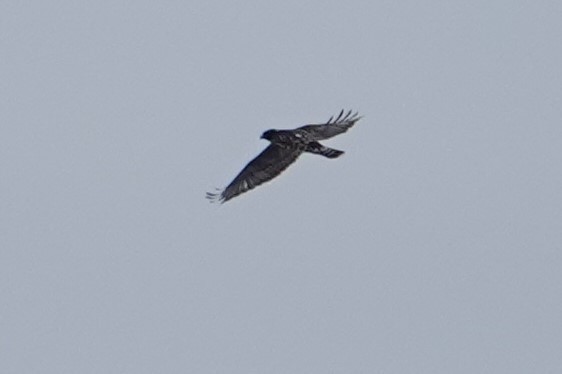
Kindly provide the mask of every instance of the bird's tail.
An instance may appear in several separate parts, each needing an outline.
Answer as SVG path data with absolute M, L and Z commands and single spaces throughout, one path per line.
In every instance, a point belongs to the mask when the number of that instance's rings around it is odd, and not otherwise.
M 321 155 L 326 157 L 329 158 L 336 158 L 342 155 L 345 152 L 340 150 L 334 149 L 324 146 L 318 142 L 309 142 L 306 147 L 305 152 L 308 152 Z

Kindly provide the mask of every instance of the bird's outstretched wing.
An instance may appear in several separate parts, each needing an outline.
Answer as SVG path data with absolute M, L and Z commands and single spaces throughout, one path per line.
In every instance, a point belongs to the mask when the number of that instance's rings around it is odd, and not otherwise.
M 216 193 L 207 193 L 207 198 L 212 201 L 219 201 L 223 203 L 234 197 L 254 188 L 259 185 L 272 179 L 278 175 L 297 159 L 302 154 L 303 149 L 296 147 L 282 147 L 275 144 L 271 144 L 255 158 L 247 164 L 244 168 L 225 189 Z
M 345 132 L 355 124 L 361 118 L 356 111 L 354 114 L 351 110 L 344 114 L 344 110 L 342 110 L 336 118 L 332 116 L 325 124 L 311 124 L 300 127 L 295 130 L 305 131 L 310 137 L 310 139 L 317 141 L 327 139 Z

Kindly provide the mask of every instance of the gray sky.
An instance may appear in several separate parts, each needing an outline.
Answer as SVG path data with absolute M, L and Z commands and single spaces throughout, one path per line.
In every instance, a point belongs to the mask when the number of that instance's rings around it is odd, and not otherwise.
M 281 2 L 171 1 L 7 1 L 0 2 L 0 204 L 0 370 L 3 374 L 50 373 L 561 373 L 562 367 L 562 5 L 561 1 L 287 1 Z M 275 180 L 221 206 L 208 204 L 204 192 L 226 185 L 267 143 L 258 137 L 267 128 L 288 128 L 325 120 L 343 108 L 357 110 L 365 117 L 349 132 L 325 143 L 347 153 L 335 161 L 307 154 Z

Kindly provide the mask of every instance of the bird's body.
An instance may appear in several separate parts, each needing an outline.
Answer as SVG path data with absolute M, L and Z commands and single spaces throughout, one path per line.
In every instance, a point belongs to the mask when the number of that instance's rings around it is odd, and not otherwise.
M 328 158 L 337 158 L 345 152 L 323 146 L 318 141 L 330 138 L 346 131 L 351 127 L 361 118 L 355 113 L 342 111 L 336 119 L 330 118 L 327 123 L 306 125 L 292 130 L 268 130 L 262 134 L 261 138 L 271 141 L 270 145 L 255 158 L 247 164 L 244 168 L 225 189 L 217 193 L 207 193 L 207 198 L 213 201 L 226 202 L 232 198 L 276 177 L 298 158 L 304 152 L 322 155 Z

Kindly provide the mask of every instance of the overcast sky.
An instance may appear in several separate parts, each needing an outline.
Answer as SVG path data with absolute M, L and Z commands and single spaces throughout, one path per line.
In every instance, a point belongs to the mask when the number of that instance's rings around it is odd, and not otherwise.
M 562 7 L 561 1 L 196 1 L 3 1 L 0 7 L 0 373 L 66 373 L 561 373 L 562 367 Z M 259 135 L 268 128 L 289 128 L 326 120 L 343 108 L 356 110 L 364 116 L 350 132 L 324 142 L 347 153 L 335 160 L 305 154 L 280 177 L 223 205 L 209 204 L 204 193 L 227 185 L 246 163 L 268 144 Z

